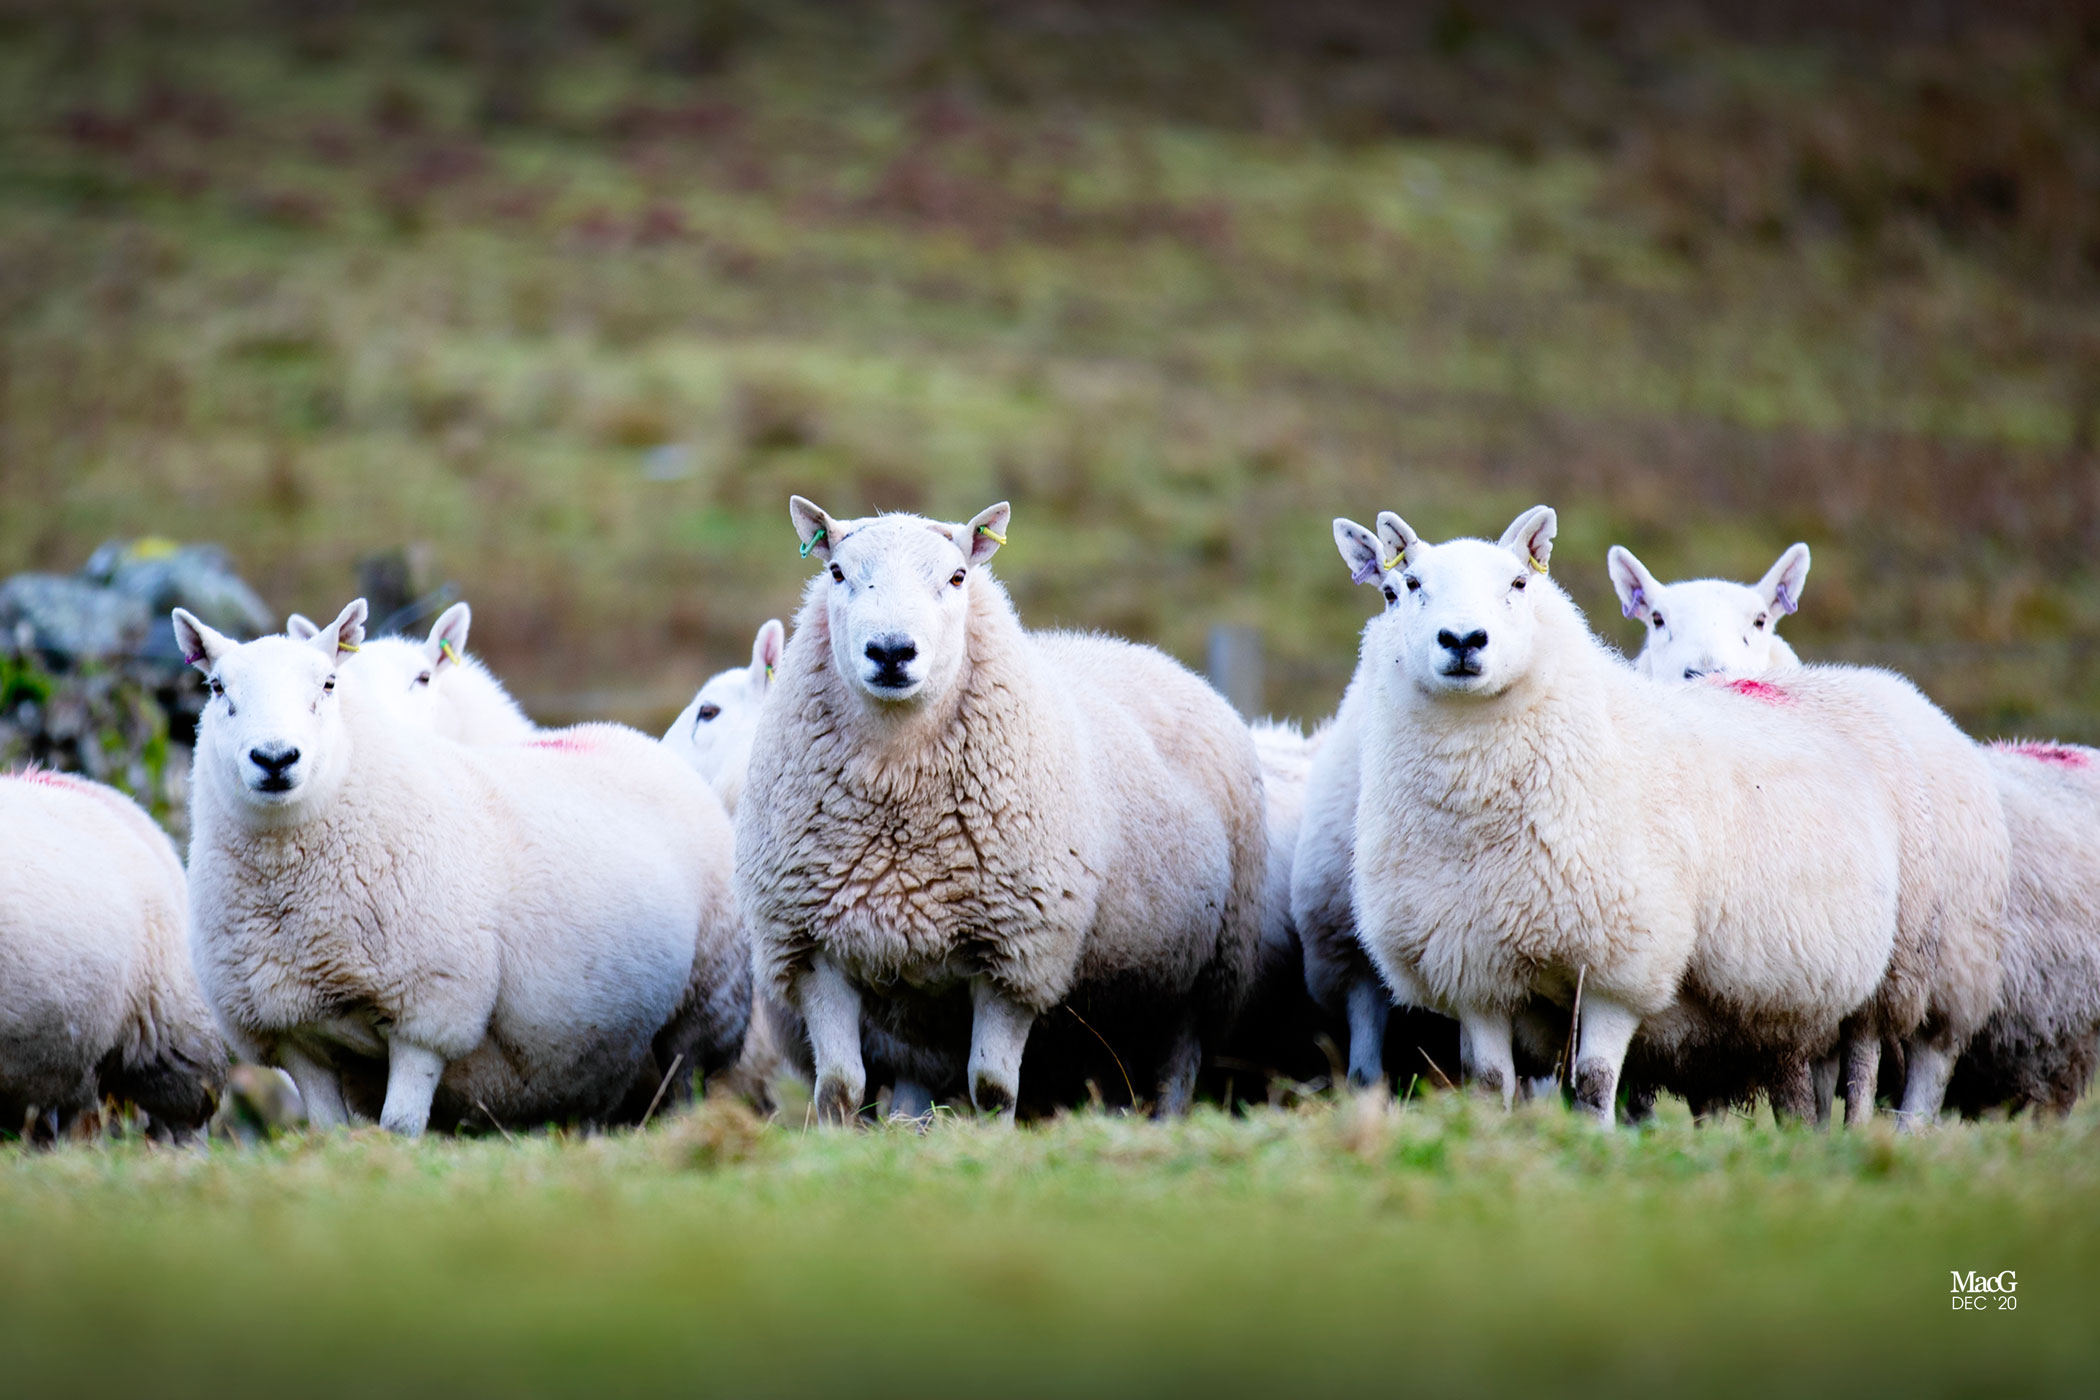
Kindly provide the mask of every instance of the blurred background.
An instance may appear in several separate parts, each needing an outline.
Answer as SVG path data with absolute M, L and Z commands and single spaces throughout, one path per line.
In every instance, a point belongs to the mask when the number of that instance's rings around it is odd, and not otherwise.
M 1327 521 L 1397 508 L 1428 537 L 1494 532 L 1535 500 L 1562 512 L 1554 570 L 1604 634 L 1632 647 L 1603 569 L 1608 544 L 1627 543 L 1661 576 L 1756 576 L 1795 538 L 1815 549 L 1804 609 L 1784 630 L 1803 655 L 1897 665 L 1977 732 L 2100 740 L 2100 6 L 2082 3 L 1401 3 L 1120 0 L 580 0 L 440 5 L 341 0 L 0 0 L 0 571 L 76 575 L 108 540 L 96 586 L 185 542 L 215 542 L 267 612 L 330 615 L 360 588 L 388 590 L 407 627 L 452 593 L 476 604 L 472 642 L 544 723 L 593 716 L 659 725 L 770 616 L 791 617 L 807 569 L 785 515 L 790 490 L 844 515 L 903 508 L 959 519 L 1004 496 L 1016 511 L 998 567 L 1031 625 L 1093 625 L 1155 642 L 1200 668 L 1213 626 L 1249 628 L 1264 652 L 1263 708 L 1313 721 L 1333 710 L 1374 597 L 1348 585 Z M 0 641 L 0 718 L 75 704 L 73 751 L 16 736 L 14 753 L 95 768 L 180 806 L 157 705 L 182 706 L 179 683 L 41 649 L 20 620 Z

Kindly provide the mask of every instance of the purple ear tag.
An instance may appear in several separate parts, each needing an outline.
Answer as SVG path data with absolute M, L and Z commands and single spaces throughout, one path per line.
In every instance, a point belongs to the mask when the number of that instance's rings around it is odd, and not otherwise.
M 1366 558 L 1353 569 L 1351 576 L 1352 583 L 1360 585 L 1374 581 L 1379 577 L 1381 572 L 1376 555 Z
M 1639 585 L 1635 585 L 1630 592 L 1630 597 L 1626 602 L 1622 610 L 1625 616 L 1630 619 L 1637 617 L 1641 610 L 1646 607 L 1645 592 Z
M 1791 614 L 1798 610 L 1797 605 L 1794 601 L 1785 582 L 1781 581 L 1775 588 L 1775 603 L 1784 613 Z

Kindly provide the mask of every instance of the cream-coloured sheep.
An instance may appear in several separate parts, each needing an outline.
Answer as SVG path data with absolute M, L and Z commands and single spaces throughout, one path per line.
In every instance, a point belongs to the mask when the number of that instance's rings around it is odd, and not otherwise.
M 1630 551 L 1614 544 L 1608 553 L 1608 570 L 1626 617 L 1642 622 L 1648 630 L 1633 665 L 1643 674 L 1659 680 L 1692 680 L 1711 674 L 1746 676 L 1799 665 L 1791 646 L 1777 635 L 1778 622 L 1798 609 L 1811 563 L 1809 546 L 1798 542 L 1786 549 L 1758 583 L 1750 586 L 1713 578 L 1662 585 Z
M 902 514 L 842 522 L 797 496 L 789 512 L 805 549 L 825 567 L 809 588 L 761 718 L 737 823 L 738 887 L 762 988 L 779 992 L 806 1020 L 815 1064 L 818 1108 L 830 1122 L 849 1118 L 865 1100 L 864 1020 L 924 1058 L 898 1072 L 938 1093 L 963 1085 L 980 1111 L 1011 1111 L 1020 1096 L 1066 1101 L 1084 1091 L 1065 1070 L 1084 1054 L 1112 1053 L 1100 1087 L 1177 1112 L 1186 1105 L 1205 1048 L 1226 1033 L 1246 991 L 1259 941 L 1265 846 L 1258 760 L 1246 728 L 1212 689 L 1158 651 L 1105 637 L 1026 632 L 987 565 L 1003 540 L 1005 504 L 956 526 Z
M 451 605 L 435 622 L 427 639 L 421 643 L 393 636 L 368 639 L 344 664 L 367 675 L 375 688 L 390 687 L 409 698 L 409 712 L 434 732 L 461 743 L 482 744 L 523 743 L 539 732 L 515 700 L 480 660 L 466 651 L 471 619 L 470 605 L 463 601 Z M 287 621 L 287 635 L 298 640 L 310 639 L 320 630 L 317 624 L 295 613 Z
M 1466 539 L 1430 546 L 1393 513 L 1380 516 L 1387 611 L 1366 629 L 1363 660 L 1371 719 L 1363 725 L 1353 893 L 1360 937 L 1392 989 L 1458 1015 L 1472 1073 L 1507 1102 L 1516 1090 L 1511 1021 L 1539 996 L 1580 1013 L 1571 1075 L 1578 1103 L 1609 1121 L 1622 1065 L 1638 1031 L 1646 1057 L 1668 1077 L 1698 1078 L 1710 1062 L 1751 1065 L 1783 1113 L 1812 1112 L 1808 1063 L 1832 1050 L 1844 1021 L 1876 992 L 1895 940 L 1904 822 L 1889 758 L 1905 741 L 1846 677 L 1808 673 L 1754 696 L 1719 687 L 1665 687 L 1637 674 L 1600 644 L 1548 573 L 1556 516 L 1542 506 L 1520 515 L 1497 543 Z
M 0 1131 L 52 1138 L 63 1135 L 77 1115 L 109 1098 L 135 1103 L 157 1133 L 186 1134 L 208 1121 L 226 1077 L 228 1057 L 190 967 L 185 875 L 170 839 L 128 798 L 111 788 L 70 776 L 35 770 L 0 776 L 0 1127 Z
M 718 856 L 731 842 L 728 820 L 703 781 L 646 737 L 613 725 L 582 726 L 511 746 L 467 746 L 428 732 L 403 713 L 409 698 L 337 661 L 361 640 L 366 605 L 359 599 L 309 642 L 277 636 L 238 646 L 177 609 L 177 643 L 209 681 L 192 776 L 191 903 L 198 977 L 237 1051 L 290 1072 L 316 1124 L 341 1123 L 353 1109 L 403 1134 L 438 1126 L 604 1119 L 620 1111 L 652 1057 L 682 1053 L 702 1072 L 733 1061 L 745 1030 L 749 965 L 727 958 L 730 985 L 694 990 L 695 948 L 733 946 L 739 931 Z
M 688 762 L 708 781 L 733 817 L 743 785 L 760 714 L 786 643 L 783 624 L 776 619 L 764 623 L 755 636 L 749 665 L 720 672 L 705 683 L 662 736 L 662 742 Z

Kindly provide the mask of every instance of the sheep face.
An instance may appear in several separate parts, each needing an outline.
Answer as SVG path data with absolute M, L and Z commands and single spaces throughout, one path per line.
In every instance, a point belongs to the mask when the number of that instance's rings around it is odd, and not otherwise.
M 1631 552 L 1614 545 L 1607 564 L 1625 616 L 1643 622 L 1648 630 L 1635 667 L 1652 678 L 1694 680 L 1707 675 L 1742 676 L 1773 669 L 1784 661 L 1776 630 L 1779 620 L 1797 608 L 1810 563 L 1808 546 L 1797 543 L 1786 551 L 1756 586 L 1711 579 L 1661 584 Z
M 200 719 L 196 764 L 198 781 L 228 792 L 249 807 L 281 817 L 291 817 L 334 792 L 348 763 L 348 747 L 337 697 L 338 656 L 361 641 L 365 605 L 361 599 L 310 640 L 268 637 L 244 644 L 235 643 L 178 608 L 173 615 L 178 643 L 191 663 L 207 677 L 211 697 Z
M 1387 610 L 1367 631 L 1367 652 L 1387 678 L 1400 680 L 1414 692 L 1440 699 L 1487 699 L 1503 694 L 1531 670 L 1538 628 L 1537 600 L 1552 590 L 1544 580 L 1557 519 L 1549 508 L 1537 506 L 1516 520 L 1498 543 L 1462 539 L 1435 546 L 1423 542 L 1398 516 L 1388 512 L 1380 516 L 1379 538 L 1388 551 L 1382 584 Z
M 439 617 L 426 641 L 419 643 L 400 637 L 387 636 L 363 642 L 353 656 L 344 657 L 344 665 L 353 668 L 364 686 L 403 719 L 432 732 L 440 729 L 437 691 L 448 674 L 462 666 L 472 614 L 467 603 L 454 603 Z M 287 620 L 287 635 L 295 640 L 310 640 L 320 632 L 318 625 L 295 613 Z
M 755 736 L 759 714 L 784 647 L 784 628 L 778 620 L 770 620 L 757 632 L 750 665 L 721 672 L 707 681 L 665 734 L 664 743 L 678 751 L 718 793 L 724 781 L 745 762 Z
M 971 584 L 977 570 L 997 552 L 1010 509 L 1003 503 L 962 524 L 947 524 L 909 515 L 895 514 L 839 522 L 798 496 L 791 503 L 791 513 L 808 551 L 823 560 L 829 574 L 826 614 L 833 664 L 847 685 L 879 706 L 932 702 L 949 692 L 963 666 Z

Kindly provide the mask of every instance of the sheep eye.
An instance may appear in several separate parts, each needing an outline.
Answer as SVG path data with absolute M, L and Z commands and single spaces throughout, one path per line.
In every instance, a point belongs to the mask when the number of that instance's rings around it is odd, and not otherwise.
M 1388 603 L 1396 603 L 1398 598 L 1398 592 L 1390 585 L 1386 585 L 1383 589 L 1383 593 L 1385 598 Z
M 324 680 L 323 689 L 325 693 L 331 693 L 335 690 L 336 684 L 336 677 L 331 675 Z
M 207 684 L 210 694 L 216 698 L 222 698 L 225 693 L 225 688 L 223 683 L 218 677 L 214 676 L 208 679 Z
M 1520 576 L 1513 580 L 1512 588 L 1517 591 L 1524 591 L 1527 586 L 1527 579 Z
M 1665 625 L 1663 616 L 1659 613 L 1651 613 L 1651 623 L 1655 628 L 1660 629 Z
M 1419 591 L 1421 585 L 1419 579 L 1411 575 L 1404 578 L 1404 582 L 1408 592 L 1413 593 Z
M 1767 623 L 1767 615 L 1761 615 L 1754 620 L 1754 627 L 1760 630 L 1764 629 Z
M 711 721 L 720 714 L 720 707 L 713 703 L 705 703 L 698 708 L 697 716 L 700 721 Z
M 959 588 L 965 583 L 967 575 L 965 569 L 957 569 L 949 580 L 950 585 Z
M 415 684 L 419 686 L 428 686 L 432 681 L 433 677 L 431 671 L 424 671 L 419 674 L 416 680 Z
M 842 569 L 836 564 L 831 564 L 829 572 L 834 582 L 839 583 L 844 583 L 844 577 Z

